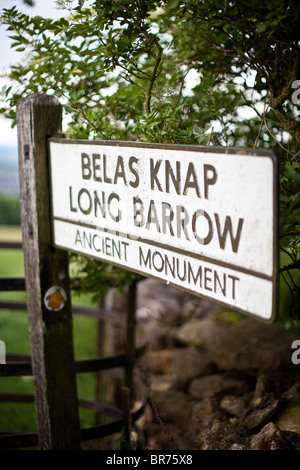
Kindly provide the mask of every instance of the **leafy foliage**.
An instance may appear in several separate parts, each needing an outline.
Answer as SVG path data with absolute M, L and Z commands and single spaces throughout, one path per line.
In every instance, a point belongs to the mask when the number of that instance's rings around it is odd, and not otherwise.
M 9 225 L 20 226 L 20 205 L 18 197 L 8 196 L 0 196 L 0 225 Z
M 284 279 L 288 284 L 293 297 L 293 315 L 299 315 L 299 270 L 300 232 L 299 145 L 300 141 L 299 104 L 293 97 L 300 74 L 299 28 L 300 8 L 298 0 L 238 0 L 234 1 L 216 0 L 101 0 L 70 2 L 60 0 L 57 4 L 68 9 L 68 15 L 58 20 L 25 15 L 15 8 L 3 9 L 1 20 L 6 27 L 13 41 L 12 47 L 26 55 L 26 59 L 11 68 L 10 77 L 14 84 L 4 91 L 4 103 L 1 111 L 14 120 L 16 103 L 28 93 L 42 92 L 55 94 L 64 105 L 68 123 L 66 134 L 73 138 L 140 140 L 157 142 L 271 148 L 279 155 L 281 166 L 280 246 L 291 262 L 280 269 Z M 105 272 L 110 270 L 86 261 L 82 270 L 90 275 L 90 279 L 102 279 Z M 250 117 L 244 117 L 244 110 L 253 112 Z M 112 276 L 119 277 L 115 268 Z
M 74 294 L 92 293 L 93 295 L 92 301 L 98 300 L 100 295 L 101 296 L 105 295 L 110 288 L 117 287 L 122 292 L 126 286 L 131 284 L 136 278 L 135 274 L 121 269 L 113 265 L 109 264 L 96 262 L 92 259 L 74 254 L 70 254 L 70 259 L 71 271 L 73 275 L 72 287 L 74 290 Z

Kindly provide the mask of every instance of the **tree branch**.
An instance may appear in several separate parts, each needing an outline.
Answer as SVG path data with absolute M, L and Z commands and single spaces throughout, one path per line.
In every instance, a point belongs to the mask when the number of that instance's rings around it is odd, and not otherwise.
M 158 70 L 162 59 L 162 48 L 156 39 L 156 45 L 158 48 L 158 54 L 157 54 L 155 63 L 154 67 L 149 83 L 148 89 L 146 95 L 146 110 L 147 114 L 150 114 L 151 110 L 151 106 L 150 105 L 151 103 L 152 91 L 154 84 L 155 81 L 159 74 Z

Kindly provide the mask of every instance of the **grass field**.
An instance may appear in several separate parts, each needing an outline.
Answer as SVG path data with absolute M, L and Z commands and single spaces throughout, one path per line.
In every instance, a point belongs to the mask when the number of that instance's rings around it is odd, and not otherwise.
M 0 309 L 0 339 L 6 343 L 6 353 L 30 353 L 30 343 L 28 333 L 27 311 L 6 310 Z M 7 431 L 15 431 L 30 432 L 36 430 L 35 408 L 33 404 L 20 404 L 4 402 L 0 402 L 0 432 Z M 88 358 L 96 356 L 97 321 L 92 318 L 84 317 L 80 315 L 73 315 L 74 345 L 75 357 Z M 0 249 L 0 277 L 24 277 L 23 256 L 22 250 Z M 0 392 L 14 392 L 33 393 L 33 377 L 0 377 Z M 95 399 L 95 374 L 77 374 L 78 397 Z M 21 241 L 21 231 L 19 227 L 8 227 L 0 226 L 0 241 Z M 26 301 L 26 292 L 0 292 L 0 300 Z M 82 427 L 94 424 L 94 415 L 89 411 L 80 409 L 80 421 Z M 87 295 L 80 297 L 72 295 L 72 305 L 92 305 L 91 296 Z

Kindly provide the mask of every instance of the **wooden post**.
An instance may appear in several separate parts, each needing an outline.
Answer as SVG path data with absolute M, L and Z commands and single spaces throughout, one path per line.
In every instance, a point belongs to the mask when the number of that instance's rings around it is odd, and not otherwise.
M 118 313 L 118 322 L 114 321 L 109 321 L 107 327 L 107 335 L 108 353 L 112 355 L 122 353 L 126 344 L 126 333 L 123 332 L 126 328 L 125 323 L 128 314 L 127 311 L 127 288 L 125 293 L 121 293 L 117 287 L 110 289 L 105 298 L 105 307 L 107 310 L 111 310 Z M 124 386 L 124 381 L 123 377 L 115 377 L 111 376 L 109 379 L 110 383 L 108 401 L 115 406 L 122 406 L 122 399 L 123 395 L 122 390 L 122 386 Z
M 126 358 L 125 377 L 123 393 L 123 418 L 125 429 L 125 445 L 130 443 L 130 435 L 132 424 L 132 413 L 131 413 L 133 402 L 133 387 L 134 383 L 133 376 L 135 360 L 135 341 L 136 319 L 136 306 L 137 284 L 134 280 L 133 283 L 129 286 L 127 296 L 127 313 L 126 336 L 126 348 L 125 352 Z
M 51 232 L 49 175 L 47 153 L 47 137 L 54 136 L 61 131 L 62 117 L 62 107 L 55 97 L 42 94 L 33 94 L 19 102 L 17 109 L 20 185 L 20 200 L 28 312 L 32 362 L 35 390 L 35 398 L 40 449 L 51 450 L 62 449 L 75 450 L 80 449 L 80 432 L 73 346 L 72 316 L 70 296 L 67 252 L 53 248 L 51 242 Z M 45 296 L 48 290 L 54 286 L 54 295 Z M 56 285 L 60 288 L 57 293 Z
M 137 286 L 137 282 L 133 280 L 133 283 L 129 286 L 127 300 L 127 313 L 126 336 L 126 358 L 125 381 L 125 387 L 129 388 L 132 392 L 133 378 L 133 373 L 135 361 L 135 343 L 136 321 L 136 306 Z M 131 395 L 131 400 L 133 398 Z

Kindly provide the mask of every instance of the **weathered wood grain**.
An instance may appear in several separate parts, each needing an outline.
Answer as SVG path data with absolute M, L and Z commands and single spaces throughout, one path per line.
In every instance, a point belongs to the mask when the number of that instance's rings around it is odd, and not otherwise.
M 47 155 L 47 137 L 56 135 L 61 131 L 62 115 L 62 107 L 55 97 L 42 94 L 33 94 L 20 101 L 17 108 L 21 215 L 29 325 L 29 330 L 34 380 L 39 443 L 41 449 L 80 449 L 80 434 L 73 347 L 72 318 L 68 271 L 68 256 L 66 252 L 52 248 L 51 240 L 51 229 L 48 160 Z M 67 303 L 61 311 L 49 311 L 44 304 L 44 293 L 52 286 L 60 286 L 67 292 Z

